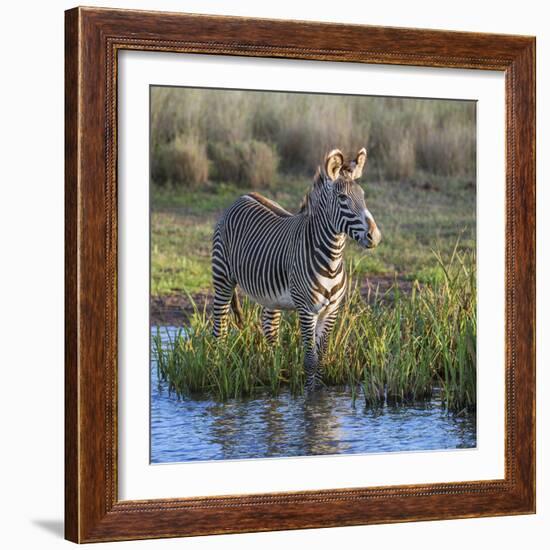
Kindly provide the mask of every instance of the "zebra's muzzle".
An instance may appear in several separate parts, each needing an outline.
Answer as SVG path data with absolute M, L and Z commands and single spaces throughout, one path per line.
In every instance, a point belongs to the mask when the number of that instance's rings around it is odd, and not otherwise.
M 380 242 L 382 237 L 381 233 L 376 226 L 368 231 L 363 238 L 359 240 L 359 244 L 365 248 L 375 248 Z

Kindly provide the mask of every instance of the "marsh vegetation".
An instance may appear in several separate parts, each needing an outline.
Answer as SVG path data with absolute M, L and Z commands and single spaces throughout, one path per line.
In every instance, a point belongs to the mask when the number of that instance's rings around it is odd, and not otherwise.
M 476 353 L 476 320 L 475 279 L 471 256 L 455 251 L 447 263 L 440 257 L 435 258 L 443 271 L 443 278 L 428 285 L 414 284 L 411 295 L 403 295 L 398 288 L 392 288 L 383 294 L 375 293 L 371 300 L 365 300 L 357 288 L 352 286 L 331 339 L 323 370 L 323 381 L 328 386 L 348 387 L 352 400 L 359 398 L 368 404 L 378 406 L 388 403 L 431 401 L 436 391 L 447 408 L 453 410 L 471 410 L 475 407 Z M 294 394 L 302 394 L 304 383 L 302 348 L 296 315 L 286 314 L 282 321 L 279 345 L 269 346 L 262 334 L 258 308 L 245 300 L 243 330 L 234 327 L 226 341 L 219 342 L 213 338 L 211 321 L 207 307 L 195 310 L 187 327 L 166 342 L 159 329 L 153 336 L 153 350 L 159 376 L 168 382 L 170 390 L 185 397 L 206 393 L 220 400 L 253 395 L 267 391 L 275 397 L 285 386 Z

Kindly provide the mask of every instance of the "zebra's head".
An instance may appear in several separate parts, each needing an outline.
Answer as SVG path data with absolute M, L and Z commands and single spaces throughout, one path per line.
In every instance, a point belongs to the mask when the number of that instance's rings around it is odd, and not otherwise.
M 367 149 L 361 148 L 354 160 L 346 161 L 341 151 L 336 148 L 326 155 L 324 163 L 323 183 L 328 196 L 327 204 L 332 224 L 339 233 L 344 233 L 359 243 L 364 248 L 375 248 L 381 240 L 381 234 L 373 217 L 367 208 L 363 190 L 355 180 L 361 176 L 367 160 Z

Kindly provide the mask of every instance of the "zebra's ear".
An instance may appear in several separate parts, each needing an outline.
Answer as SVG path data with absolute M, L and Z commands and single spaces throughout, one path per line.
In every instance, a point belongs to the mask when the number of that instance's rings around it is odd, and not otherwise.
M 325 171 L 329 178 L 334 181 L 338 178 L 340 170 L 344 163 L 344 158 L 342 152 L 338 149 L 334 149 L 327 154 L 325 160 Z
M 367 156 L 367 152 L 365 148 L 361 148 L 359 151 L 355 160 L 355 166 L 352 173 L 352 179 L 358 179 L 362 175 L 365 164 L 366 166 Z

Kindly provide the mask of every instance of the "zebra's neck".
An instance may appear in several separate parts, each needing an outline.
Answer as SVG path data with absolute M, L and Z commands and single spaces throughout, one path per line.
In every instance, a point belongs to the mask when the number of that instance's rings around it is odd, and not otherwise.
M 306 221 L 306 228 L 311 246 L 311 251 L 319 263 L 329 271 L 333 273 L 338 272 L 343 260 L 343 253 L 346 242 L 346 235 L 343 233 L 338 233 L 333 227 L 324 208 L 320 207 L 308 213 Z

